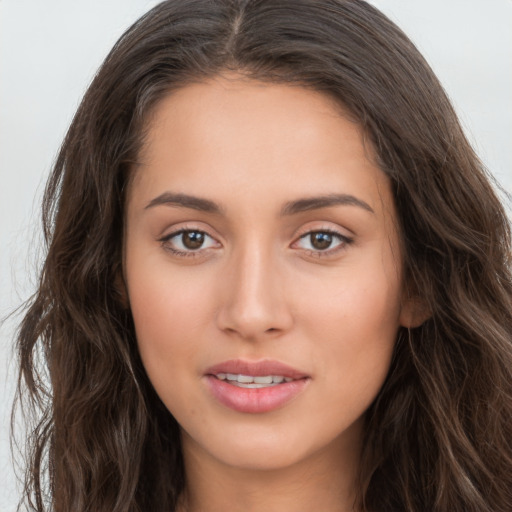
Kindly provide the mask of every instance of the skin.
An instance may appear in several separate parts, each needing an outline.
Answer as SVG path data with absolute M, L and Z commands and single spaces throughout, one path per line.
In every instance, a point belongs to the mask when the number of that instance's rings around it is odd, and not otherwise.
M 373 401 L 386 378 L 399 325 L 411 327 L 416 321 L 412 303 L 404 300 L 400 243 L 396 227 L 396 213 L 387 178 L 373 162 L 359 125 L 328 97 L 302 87 L 255 82 L 236 75 L 227 75 L 184 87 L 161 101 L 151 118 L 146 143 L 128 195 L 125 244 L 124 277 L 143 364 L 156 391 L 181 426 L 187 485 L 181 510 L 210 512 L 230 510 L 259 511 L 349 511 L 352 507 L 364 412 Z M 302 392 L 280 408 L 261 414 L 240 413 L 221 404 L 211 393 L 203 375 L 210 365 L 236 358 L 248 360 L 275 359 L 306 373 L 310 377 Z M 350 195 L 361 204 L 336 204 L 283 215 L 283 206 L 300 199 L 336 194 Z M 215 202 L 221 212 L 208 212 L 187 206 L 153 201 L 164 193 L 185 194 Z M 191 251 L 183 243 L 179 230 L 206 232 L 203 245 Z M 328 249 L 318 249 L 308 232 L 338 232 L 327 240 Z

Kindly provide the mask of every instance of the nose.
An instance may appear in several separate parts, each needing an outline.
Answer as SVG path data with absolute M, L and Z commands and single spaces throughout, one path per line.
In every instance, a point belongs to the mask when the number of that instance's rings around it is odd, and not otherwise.
M 293 323 L 293 319 L 287 298 L 283 276 L 276 257 L 268 250 L 253 246 L 245 249 L 242 254 L 234 254 L 225 275 L 221 276 L 222 297 L 217 319 L 218 327 L 222 330 L 248 340 L 255 340 L 281 334 L 290 329 Z

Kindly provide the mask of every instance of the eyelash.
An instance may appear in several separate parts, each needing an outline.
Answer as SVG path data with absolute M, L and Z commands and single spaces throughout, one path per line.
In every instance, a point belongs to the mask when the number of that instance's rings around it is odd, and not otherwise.
M 306 249 L 307 255 L 319 258 L 332 256 L 336 254 L 341 251 L 345 250 L 347 246 L 353 243 L 353 239 L 342 234 L 337 231 L 327 228 L 323 229 L 318 229 L 310 230 L 302 234 L 297 240 L 294 244 L 296 244 L 300 241 L 309 237 L 316 234 L 326 234 L 330 235 L 334 238 L 338 238 L 339 244 L 332 248 L 327 248 L 326 250 L 312 249 Z
M 162 245 L 165 250 L 170 252 L 174 255 L 180 257 L 197 257 L 203 252 L 210 248 L 201 248 L 194 250 L 183 251 L 172 247 L 169 242 L 174 238 L 187 233 L 197 233 L 205 236 L 214 240 L 214 238 L 209 235 L 205 231 L 198 229 L 189 228 L 185 229 L 181 229 L 164 236 L 158 240 Z
M 353 243 L 353 239 L 331 229 L 315 229 L 304 233 L 292 244 L 295 245 L 300 241 L 315 234 L 327 234 L 338 239 L 339 244 L 332 248 L 327 248 L 326 250 L 304 249 L 309 256 L 319 257 L 318 258 L 331 256 L 345 249 L 349 245 Z M 170 241 L 174 238 L 187 233 L 196 233 L 214 240 L 207 232 L 197 229 L 188 228 L 176 231 L 164 236 L 158 240 L 165 250 L 176 256 L 185 258 L 194 257 L 198 257 L 210 248 L 199 248 L 196 250 L 189 249 L 188 251 L 183 251 L 175 248 L 170 245 Z

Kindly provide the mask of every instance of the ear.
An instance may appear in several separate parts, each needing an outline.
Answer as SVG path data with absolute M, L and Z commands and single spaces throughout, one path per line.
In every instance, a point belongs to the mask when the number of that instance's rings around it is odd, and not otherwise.
M 408 297 L 402 304 L 401 307 L 399 321 L 400 319 L 400 325 L 406 328 L 413 328 L 418 327 L 431 317 L 431 311 L 426 301 L 419 296 Z

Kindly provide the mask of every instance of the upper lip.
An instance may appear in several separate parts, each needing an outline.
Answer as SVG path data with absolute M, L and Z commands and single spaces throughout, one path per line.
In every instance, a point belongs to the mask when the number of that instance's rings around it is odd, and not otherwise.
M 305 373 L 279 361 L 267 359 L 255 361 L 244 360 L 240 359 L 232 359 L 214 365 L 208 368 L 205 373 L 207 375 L 216 375 L 220 373 L 241 374 L 251 376 L 260 376 L 271 375 L 282 376 L 286 378 L 299 379 L 309 376 Z

